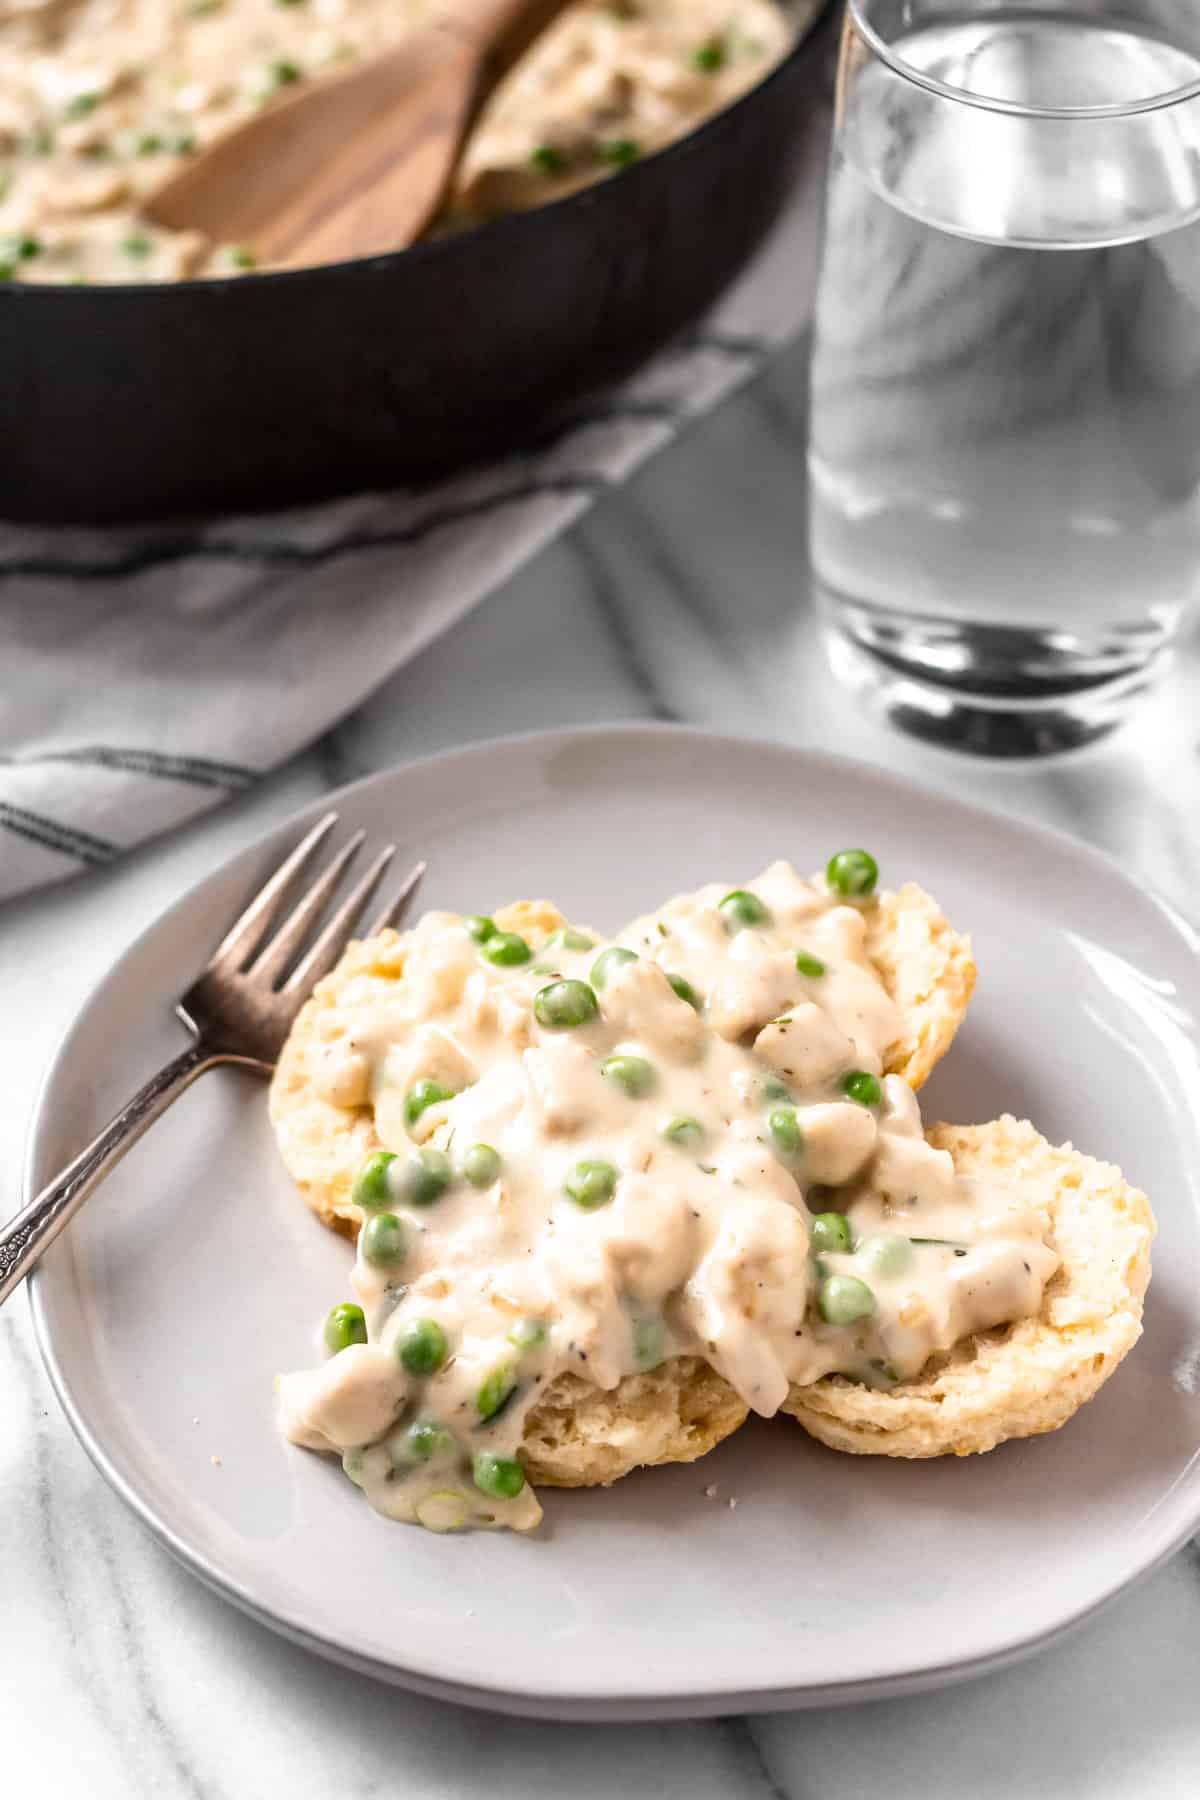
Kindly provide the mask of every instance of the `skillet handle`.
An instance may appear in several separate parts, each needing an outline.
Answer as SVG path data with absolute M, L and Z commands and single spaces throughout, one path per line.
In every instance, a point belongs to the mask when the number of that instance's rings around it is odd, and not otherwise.
M 130 1102 L 49 1185 L 0 1230 L 0 1305 L 36 1263 L 86 1199 L 152 1123 L 200 1073 L 228 1058 L 197 1042 L 177 1056 L 145 1084 Z

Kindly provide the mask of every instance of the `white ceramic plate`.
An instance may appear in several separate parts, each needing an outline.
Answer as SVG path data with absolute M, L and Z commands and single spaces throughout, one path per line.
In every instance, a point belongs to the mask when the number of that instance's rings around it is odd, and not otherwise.
M 344 820 L 431 858 L 426 904 L 488 911 L 510 897 L 550 895 L 569 914 L 610 929 L 679 888 L 746 878 L 780 854 L 808 870 L 847 843 L 872 847 L 890 883 L 917 876 L 974 935 L 982 976 L 968 1025 L 926 1094 L 926 1117 L 978 1122 L 1007 1109 L 1122 1166 L 1150 1192 L 1161 1225 L 1144 1339 L 1100 1396 L 1060 1433 L 966 1460 L 915 1464 L 838 1456 L 785 1420 L 753 1424 L 697 1466 L 637 1474 L 609 1490 L 547 1495 L 543 1534 L 435 1536 L 376 1517 L 336 1465 L 282 1444 L 272 1421 L 273 1374 L 312 1360 L 315 1323 L 343 1292 L 350 1251 L 299 1204 L 274 1153 L 262 1085 L 234 1071 L 208 1075 L 148 1136 L 49 1255 L 34 1284 L 34 1315 L 47 1365 L 71 1421 L 101 1471 L 174 1553 L 214 1588 L 290 1636 L 373 1673 L 437 1694 L 513 1711 L 577 1717 L 665 1716 L 822 1702 L 915 1688 L 996 1666 L 1079 1620 L 1166 1555 L 1200 1524 L 1200 1244 L 1200 1069 L 1192 1001 L 1197 945 L 1185 925 L 1110 863 L 1073 843 L 915 790 L 872 771 L 781 748 L 644 727 L 541 736 L 471 749 L 371 778 L 337 797 Z M 303 820 L 214 874 L 157 923 L 115 967 L 69 1034 L 41 1096 L 28 1174 L 38 1186 L 179 1041 L 169 1005 Z

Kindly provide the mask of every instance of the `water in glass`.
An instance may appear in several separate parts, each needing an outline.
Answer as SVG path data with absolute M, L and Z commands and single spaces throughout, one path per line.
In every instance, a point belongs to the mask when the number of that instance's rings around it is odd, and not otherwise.
M 836 667 L 878 695 L 902 726 L 981 752 L 1020 754 L 1069 747 L 1111 727 L 1154 672 L 1200 579 L 1200 97 L 1156 106 L 1153 99 L 1200 80 L 1200 51 L 1162 37 L 1162 19 L 1109 23 L 1103 10 L 922 8 L 901 9 L 920 22 L 892 36 L 890 62 L 873 56 L 852 31 L 846 39 L 814 344 L 810 457 L 810 552 Z M 988 103 L 974 104 L 904 76 L 895 64 Z

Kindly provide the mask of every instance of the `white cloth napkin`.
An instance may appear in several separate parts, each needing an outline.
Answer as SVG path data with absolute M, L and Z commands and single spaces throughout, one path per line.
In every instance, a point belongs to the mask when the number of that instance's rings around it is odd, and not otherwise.
M 0 526 L 0 899 L 111 861 L 128 849 L 238 792 L 311 741 L 507 577 L 602 494 L 748 377 L 807 319 L 815 273 L 825 120 L 815 113 L 804 174 L 784 215 L 751 266 L 703 323 L 598 404 L 579 412 L 547 446 L 418 490 L 365 494 L 323 505 L 194 525 L 95 529 Z

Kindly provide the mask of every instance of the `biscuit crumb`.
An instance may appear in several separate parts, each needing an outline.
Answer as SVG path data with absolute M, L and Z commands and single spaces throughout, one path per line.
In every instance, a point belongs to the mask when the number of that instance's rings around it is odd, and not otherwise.
M 718 1496 L 718 1489 L 715 1483 L 710 1483 L 705 1487 L 704 1492 L 705 1497 L 711 1500 L 715 1500 Z
M 730 1497 L 727 1502 L 729 1510 L 734 1510 L 737 1506 L 738 1502 L 737 1497 Z

